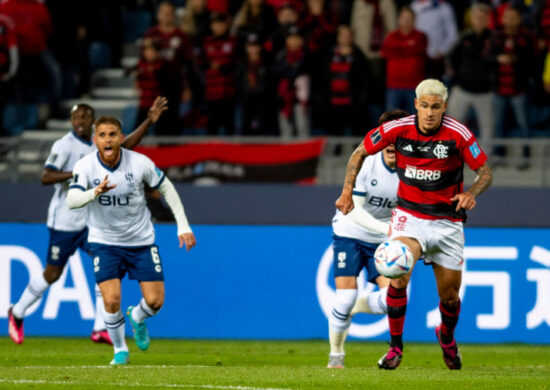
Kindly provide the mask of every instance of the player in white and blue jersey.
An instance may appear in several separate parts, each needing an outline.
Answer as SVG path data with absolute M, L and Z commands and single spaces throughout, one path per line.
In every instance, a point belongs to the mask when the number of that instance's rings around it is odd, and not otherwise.
M 333 266 L 336 289 L 336 299 L 329 317 L 329 332 L 330 350 L 328 368 L 344 368 L 344 343 L 354 314 L 361 312 L 376 314 L 383 314 L 387 313 L 385 297 L 389 280 L 378 273 L 375 267 L 373 255 L 379 244 L 388 238 L 389 224 L 392 209 L 395 207 L 397 199 L 397 189 L 399 181 L 396 172 L 395 147 L 390 145 L 380 153 L 366 158 L 358 173 L 353 192 L 354 210 L 346 215 L 337 210 L 332 222 L 334 259 Z M 357 298 L 357 277 L 363 268 L 366 268 L 367 280 L 378 285 L 379 290 L 364 297 Z M 405 110 L 392 110 L 383 114 L 379 120 L 380 124 L 409 115 Z
M 121 280 L 127 272 L 130 279 L 139 280 L 143 297 L 137 306 L 128 308 L 127 314 L 133 329 L 135 342 L 140 350 L 146 350 L 150 343 L 145 319 L 156 314 L 164 304 L 164 281 L 162 264 L 158 248 L 155 244 L 155 234 L 150 213 L 146 205 L 144 190 L 145 184 L 161 192 L 175 216 L 181 248 L 184 244 L 188 250 L 196 244 L 195 237 L 187 221 L 182 203 L 173 185 L 148 157 L 121 147 L 124 138 L 119 120 L 112 117 L 100 117 L 96 122 L 95 142 L 99 150 L 86 156 L 74 165 L 73 178 L 67 198 L 67 205 L 72 209 L 88 205 L 88 240 L 93 260 L 96 282 L 101 290 L 104 302 L 104 321 L 114 347 L 113 365 L 123 365 L 129 362 L 128 348 L 124 338 L 124 317 L 120 309 L 121 295 Z
M 97 149 L 91 140 L 94 117 L 94 109 L 86 104 L 77 104 L 71 111 L 70 123 L 74 129 L 55 142 L 43 170 L 41 180 L 44 185 L 54 185 L 55 191 L 49 206 L 47 224 L 49 231 L 49 244 L 45 271 L 40 275 L 30 280 L 18 302 L 9 311 L 9 335 L 14 342 L 20 345 L 24 340 L 23 319 L 28 308 L 41 297 L 50 285 L 58 280 L 71 255 L 79 248 L 87 252 L 87 229 L 86 224 L 87 212 L 86 208 L 71 210 L 66 206 L 66 199 L 73 168 L 78 160 Z M 167 107 L 167 99 L 158 97 L 150 109 L 148 118 L 132 133 L 126 138 L 125 147 L 132 148 L 136 146 L 145 134 L 151 124 L 156 123 L 162 113 Z M 91 339 L 95 342 L 111 343 L 103 321 L 102 312 L 103 303 L 99 290 L 96 285 L 96 314 Z

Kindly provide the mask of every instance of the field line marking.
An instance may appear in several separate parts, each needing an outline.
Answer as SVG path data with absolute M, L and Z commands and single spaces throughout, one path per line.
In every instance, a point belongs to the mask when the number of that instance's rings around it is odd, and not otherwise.
M 124 366 L 119 366 L 118 368 L 126 369 L 139 368 L 175 368 L 173 369 L 182 368 L 217 368 L 220 366 L 210 365 L 126 365 Z M 107 365 L 92 365 L 70 366 L 51 366 L 43 365 L 41 366 L 17 366 L 11 368 L 18 369 L 54 369 L 58 368 L 69 369 L 79 369 L 98 368 L 105 369 L 114 367 Z
M 157 388 L 161 387 L 166 388 L 190 388 L 205 389 L 250 390 L 293 390 L 289 388 L 272 388 L 258 387 L 244 386 L 222 385 L 212 385 L 204 384 L 206 385 L 183 384 L 157 384 L 153 385 Z M 93 386 L 97 385 L 97 383 L 90 383 L 66 381 L 54 381 L 40 380 L 22 379 L 16 380 L 0 379 L 0 383 L 13 384 L 36 384 L 38 385 L 43 384 L 66 385 Z M 109 386 L 128 387 L 149 387 L 149 384 L 125 383 L 109 383 Z

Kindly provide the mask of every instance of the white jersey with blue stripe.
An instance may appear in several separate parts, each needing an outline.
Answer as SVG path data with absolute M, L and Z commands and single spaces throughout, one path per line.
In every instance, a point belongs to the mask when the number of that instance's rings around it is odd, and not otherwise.
M 132 247 L 151 245 L 155 242 L 155 234 L 151 218 L 151 214 L 146 205 L 144 186 L 145 182 L 154 189 L 161 185 L 165 177 L 162 171 L 158 169 L 150 159 L 142 154 L 121 148 L 121 157 L 116 166 L 112 168 L 106 165 L 100 160 L 98 152 L 88 154 L 75 165 L 73 172 L 73 182 L 70 187 L 85 190 L 97 187 L 104 178 L 108 176 L 109 186 L 116 184 L 115 188 L 97 197 L 86 206 L 88 213 L 89 242 L 110 245 Z
M 397 191 L 399 180 L 395 170 L 388 167 L 383 158 L 383 153 L 381 152 L 374 155 L 367 156 L 357 176 L 353 194 L 356 196 L 364 196 L 365 200 L 364 209 L 375 218 L 385 222 L 389 222 L 391 218 L 391 213 L 396 204 L 397 198 Z M 380 243 L 389 237 L 388 236 L 371 232 L 353 220 L 350 215 L 343 215 L 338 209 L 332 221 L 333 233 L 338 236 L 356 239 L 368 243 Z
M 86 227 L 86 208 L 76 209 L 69 209 L 66 203 L 66 199 L 71 179 L 54 184 L 54 194 L 50 202 L 48 212 L 47 226 L 52 229 L 60 231 L 80 231 Z M 54 143 L 49 156 L 45 163 L 44 167 L 57 171 L 66 172 L 71 172 L 75 166 L 76 162 L 86 155 L 97 149 L 92 142 L 84 140 L 71 131 Z

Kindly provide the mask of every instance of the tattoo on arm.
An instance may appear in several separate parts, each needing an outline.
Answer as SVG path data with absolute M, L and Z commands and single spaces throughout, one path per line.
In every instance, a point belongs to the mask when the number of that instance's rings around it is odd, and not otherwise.
M 355 149 L 348 162 L 344 184 L 344 190 L 353 191 L 357 175 L 361 167 L 364 160 L 368 155 L 362 143 Z
M 486 163 L 476 170 L 478 177 L 477 179 L 468 191 L 476 197 L 485 191 L 491 185 L 493 177 L 492 172 L 489 166 Z

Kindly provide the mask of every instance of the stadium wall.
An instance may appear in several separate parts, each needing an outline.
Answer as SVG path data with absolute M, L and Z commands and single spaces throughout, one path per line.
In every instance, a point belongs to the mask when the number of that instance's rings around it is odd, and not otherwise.
M 193 224 L 268 225 L 328 225 L 334 213 L 334 203 L 341 190 L 341 186 L 318 186 L 279 184 L 232 184 L 217 186 L 199 186 L 175 184 L 183 199 L 189 219 Z M 519 188 L 493 187 L 478 199 L 478 205 L 474 211 L 470 212 L 467 226 L 474 227 L 550 227 L 550 188 Z M 53 192 L 52 186 L 43 186 L 37 183 L 18 183 L 0 182 L 2 205 L 0 209 L 0 222 L 45 222 L 49 202 Z
M 195 225 L 198 246 L 189 252 L 178 249 L 175 225 L 158 225 L 157 238 L 166 279 L 166 303 L 156 318 L 147 321 L 153 338 L 292 339 L 327 338 L 327 315 L 334 293 L 331 265 L 331 229 L 327 226 Z M 550 343 L 550 228 L 473 228 L 466 228 L 466 265 L 461 293 L 463 304 L 457 337 L 460 341 L 482 343 L 505 342 Z M 94 305 L 92 260 L 85 253 L 76 253 L 61 278 L 29 312 L 25 323 L 26 335 L 69 336 L 88 336 L 92 329 Z M 48 239 L 47 229 L 44 224 L 20 223 L 0 223 L 0 328 L 7 334 L 6 313 L 11 302 L 19 297 L 30 277 L 41 272 Z M 413 273 L 404 338 L 413 341 L 434 341 L 434 328 L 439 320 L 435 282 L 430 268 L 419 263 Z M 353 319 L 350 336 L 357 339 L 388 340 L 387 321 L 381 316 L 358 315 Z M 123 280 L 123 308 L 137 303 L 140 297 L 138 285 L 133 281 Z M 361 276 L 359 286 L 363 294 L 370 288 Z M 265 203 L 266 213 L 276 203 L 275 198 Z M 303 207 L 298 200 L 296 207 Z

